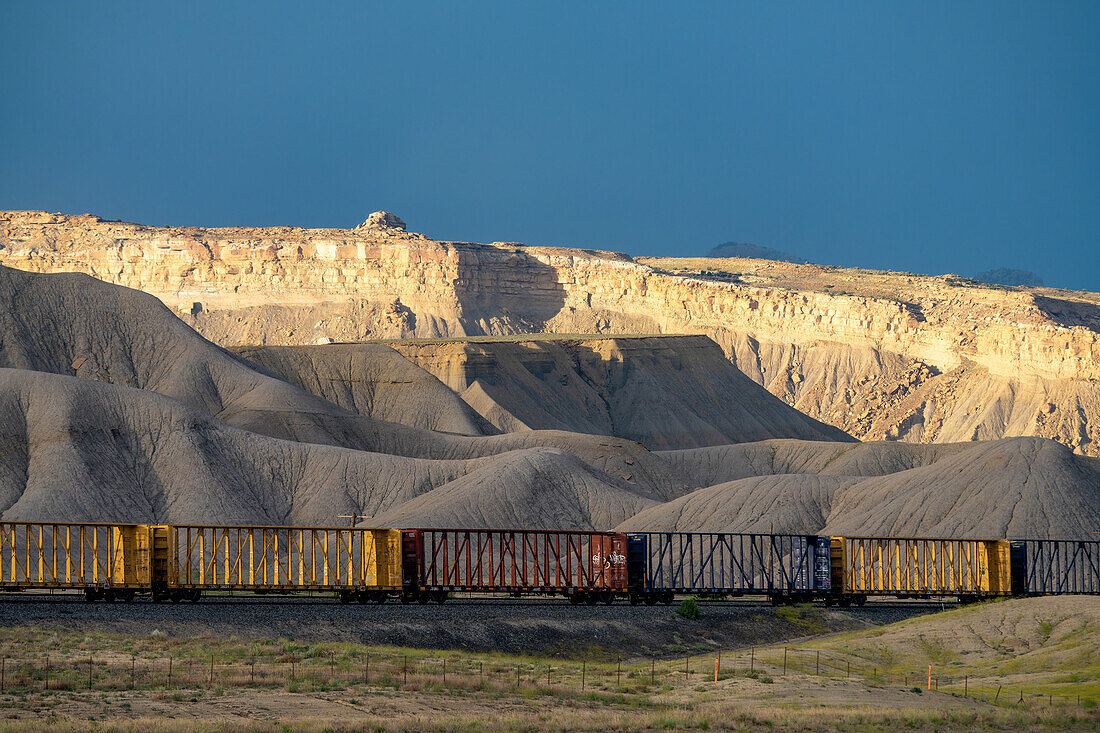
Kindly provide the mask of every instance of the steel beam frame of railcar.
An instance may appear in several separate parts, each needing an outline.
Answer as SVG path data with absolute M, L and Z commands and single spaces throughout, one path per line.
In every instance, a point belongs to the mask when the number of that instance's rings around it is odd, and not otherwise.
M 1100 595 L 1100 540 L 1055 540 L 1028 539 L 1012 541 L 1014 587 L 1012 592 L 1022 595 L 1073 594 Z M 1020 551 L 1025 553 L 1023 558 L 1018 559 Z
M 515 594 L 562 594 L 575 599 L 587 599 L 589 594 L 607 601 L 616 594 L 626 592 L 626 535 L 609 532 L 585 531 L 456 529 L 424 528 L 403 531 L 406 583 L 415 578 L 415 586 L 407 589 L 420 600 L 429 597 L 441 602 L 449 592 L 503 592 Z
M 1 522 L 0 527 L 0 590 L 46 589 L 66 589 L 85 590 L 92 599 L 96 593 L 121 593 L 123 597 L 148 588 L 147 573 L 141 572 L 135 540 L 140 524 Z
M 183 589 L 193 592 L 216 590 L 291 593 L 317 591 L 337 592 L 346 601 L 370 592 L 372 600 L 383 600 L 386 593 L 401 591 L 399 531 L 341 527 L 227 526 L 215 525 L 171 525 L 170 543 L 173 558 L 168 585 L 170 590 Z
M 766 594 L 774 600 L 810 600 L 815 594 L 828 592 L 830 587 L 829 538 L 807 535 L 728 533 L 645 532 L 628 534 L 631 560 L 631 594 L 649 602 L 654 595 L 668 602 L 673 594 L 682 593 L 718 595 Z

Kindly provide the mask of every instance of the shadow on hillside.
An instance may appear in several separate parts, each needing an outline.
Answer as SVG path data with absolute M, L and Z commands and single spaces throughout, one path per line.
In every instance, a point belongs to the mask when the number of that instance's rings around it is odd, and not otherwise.
M 564 308 L 566 293 L 558 279 L 557 270 L 530 255 L 521 247 L 510 248 L 470 247 L 459 245 L 460 251 L 456 292 L 460 307 L 460 322 L 466 335 L 498 335 L 516 333 L 538 333 L 545 330 L 547 322 Z

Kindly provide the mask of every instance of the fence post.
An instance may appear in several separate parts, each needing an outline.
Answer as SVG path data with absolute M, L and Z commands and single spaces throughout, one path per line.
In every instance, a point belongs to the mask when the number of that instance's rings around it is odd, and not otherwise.
M 621 687 L 621 660 L 619 660 L 617 664 L 617 688 Z
M 996 703 L 999 698 L 999 696 L 1001 692 L 1002 686 L 1000 685 L 999 684 L 997 692 L 995 696 L 994 703 Z
M 785 677 L 787 670 L 787 655 L 788 651 L 787 647 L 784 647 L 783 664 L 783 674 Z
M 516 668 L 516 689 L 518 689 L 520 685 L 521 673 L 519 665 L 517 663 Z
M 755 647 L 750 647 L 750 674 L 754 673 L 754 667 Z
M 550 687 L 551 685 L 551 666 L 549 663 L 547 666 L 547 686 Z
M 91 689 L 93 682 L 93 658 L 91 654 L 89 656 L 88 681 L 88 688 Z
M 211 655 L 210 672 L 209 683 L 212 687 L 214 679 L 214 656 L 212 653 Z
M 446 657 L 443 658 L 442 671 L 443 684 L 445 687 L 447 683 L 446 678 Z
M 332 682 L 336 675 L 335 668 L 335 653 L 331 651 L 330 656 L 330 671 L 331 669 L 330 678 L 330 682 Z
M 255 661 L 255 657 L 253 656 L 250 661 L 250 684 L 254 684 L 254 675 Z
M 686 679 L 690 678 L 689 655 L 685 655 L 685 671 Z
M 715 663 L 714 682 L 717 683 L 719 675 L 719 660 L 716 656 Z
M 403 684 L 407 684 L 407 655 L 403 655 Z
M 168 661 L 168 670 L 167 687 L 170 689 L 172 686 L 172 667 L 173 661 L 171 656 L 169 654 Z
M 586 664 L 586 660 L 582 660 L 582 669 L 581 682 L 582 692 L 585 688 L 585 680 Z
M 846 679 L 850 679 L 850 660 L 847 660 L 847 662 Z
M 969 695 L 968 694 L 968 676 L 964 674 L 964 697 Z
M 484 683 L 484 662 L 479 660 L 479 673 L 480 681 L 483 686 Z
M 366 655 L 364 671 L 364 683 L 369 685 L 369 665 L 370 661 L 369 652 L 367 652 Z
M 48 652 L 45 656 L 45 676 L 44 685 L 46 690 L 49 690 L 49 673 L 50 671 L 49 656 Z
M 817 650 L 816 657 L 816 663 L 815 674 L 820 676 L 820 660 L 821 654 L 820 650 Z
M 135 689 L 136 667 L 136 653 L 132 655 L 131 678 L 131 689 Z
M 655 684 L 655 660 L 651 657 L 651 684 Z
M 4 657 L 0 657 L 0 692 L 4 692 L 6 685 L 6 656 Z

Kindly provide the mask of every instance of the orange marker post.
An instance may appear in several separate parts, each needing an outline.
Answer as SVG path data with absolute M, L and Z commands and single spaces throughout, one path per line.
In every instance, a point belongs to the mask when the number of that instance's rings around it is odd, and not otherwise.
M 930 664 L 928 668 L 928 676 L 927 689 L 930 690 L 932 689 L 932 665 Z
M 714 680 L 716 684 L 719 680 L 718 681 L 719 675 L 719 660 L 717 657 L 715 660 L 715 675 Z

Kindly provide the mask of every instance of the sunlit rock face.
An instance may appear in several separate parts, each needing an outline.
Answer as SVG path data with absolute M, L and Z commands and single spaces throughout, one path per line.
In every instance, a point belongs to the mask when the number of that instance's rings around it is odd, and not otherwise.
M 202 334 L 221 344 L 304 344 L 386 338 L 430 338 L 548 332 L 586 334 L 707 334 L 744 373 L 799 410 L 861 438 L 929 442 L 967 441 L 1021 435 L 1051 437 L 1084 454 L 1100 455 L 1100 295 L 1047 289 L 986 286 L 954 276 L 932 277 L 745 259 L 635 260 L 615 252 L 438 241 L 409 231 L 396 215 L 378 211 L 354 229 L 156 227 L 40 212 L 0 212 L 0 264 L 36 272 L 77 271 L 154 294 Z

